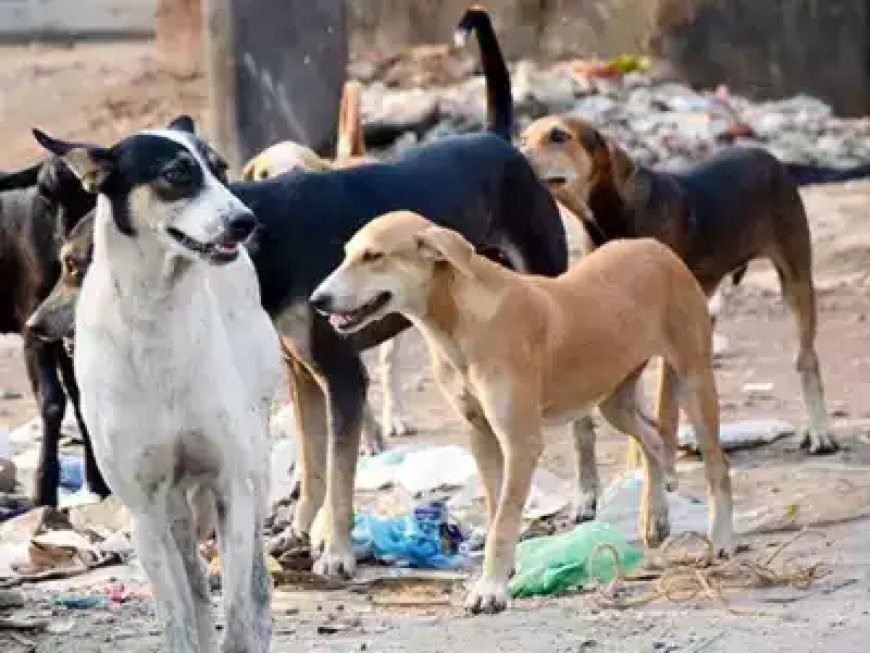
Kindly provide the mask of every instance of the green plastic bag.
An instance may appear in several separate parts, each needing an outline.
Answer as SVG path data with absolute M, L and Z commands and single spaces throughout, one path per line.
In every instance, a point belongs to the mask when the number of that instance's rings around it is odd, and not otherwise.
M 524 597 L 551 594 L 582 587 L 592 578 L 604 583 L 614 579 L 617 571 L 612 551 L 604 545 L 612 546 L 619 555 L 619 564 L 623 573 L 629 572 L 637 566 L 643 557 L 642 549 L 628 545 L 620 533 L 611 525 L 603 522 L 594 521 L 580 524 L 571 531 L 557 535 L 526 540 L 518 544 L 516 556 L 516 572 L 509 585 L 511 597 Z

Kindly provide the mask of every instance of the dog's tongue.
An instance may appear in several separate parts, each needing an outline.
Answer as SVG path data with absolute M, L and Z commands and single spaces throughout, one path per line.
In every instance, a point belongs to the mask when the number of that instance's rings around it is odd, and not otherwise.
M 344 313 L 334 313 L 329 315 L 329 320 L 330 324 L 334 327 L 342 327 L 346 325 L 352 321 L 351 315 Z

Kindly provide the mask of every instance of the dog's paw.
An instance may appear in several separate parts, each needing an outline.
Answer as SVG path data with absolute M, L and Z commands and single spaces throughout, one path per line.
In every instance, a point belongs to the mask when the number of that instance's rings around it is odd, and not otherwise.
M 646 514 L 641 510 L 639 528 L 641 538 L 644 544 L 648 548 L 657 548 L 667 539 L 670 534 L 670 526 L 667 511 L 651 511 Z
M 416 429 L 409 425 L 405 418 L 400 416 L 392 418 L 384 424 L 384 429 L 389 437 L 406 437 L 414 435 L 416 433 Z
M 328 543 L 313 566 L 314 573 L 323 576 L 345 578 L 349 579 L 354 575 L 356 567 L 356 559 L 351 547 L 338 546 L 334 543 Z
M 596 516 L 597 504 L 597 498 L 595 493 L 587 492 L 581 492 L 576 495 L 574 506 L 574 523 L 579 524 L 588 521 L 594 520 Z
M 736 548 L 730 526 L 727 533 L 712 533 L 709 538 L 712 543 L 711 555 L 715 559 L 730 559 L 735 555 Z
M 476 581 L 465 601 L 465 609 L 473 614 L 495 614 L 505 610 L 508 602 L 507 586 L 506 582 L 482 577 Z
M 812 455 L 824 455 L 836 453 L 839 449 L 837 442 L 828 434 L 824 433 L 816 435 L 807 429 L 803 431 L 803 436 L 801 442 L 800 447 Z

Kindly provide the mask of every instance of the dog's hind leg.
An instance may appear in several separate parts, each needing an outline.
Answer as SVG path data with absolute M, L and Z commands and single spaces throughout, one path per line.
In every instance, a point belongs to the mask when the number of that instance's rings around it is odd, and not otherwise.
M 39 342 L 32 334 L 26 334 L 24 347 L 27 369 L 33 389 L 38 401 L 43 425 L 43 434 L 36 476 L 35 501 L 38 506 L 56 506 L 58 502 L 58 487 L 60 479 L 60 469 L 58 453 L 61 426 L 66 404 L 66 397 L 58 375 L 58 352 L 61 346 L 56 343 Z
M 323 504 L 326 488 L 327 460 L 327 451 L 329 436 L 326 399 L 324 392 L 311 372 L 298 360 L 292 358 L 287 361 L 290 368 L 290 387 L 296 423 L 298 427 L 300 482 L 300 496 L 295 508 L 292 530 L 295 537 L 303 539 L 307 538 L 317 512 Z
M 640 370 L 625 379 L 619 387 L 599 405 L 600 414 L 616 429 L 632 437 L 638 444 L 643 454 L 644 480 L 638 524 L 639 534 L 645 545 L 649 547 L 659 546 L 667 537 L 670 531 L 667 500 L 665 490 L 664 462 L 666 458 L 665 448 L 658 431 L 643 418 L 637 402 L 637 386 Z
M 828 454 L 838 450 L 838 445 L 830 435 L 828 417 L 818 357 L 815 348 L 815 340 L 817 329 L 817 313 L 814 289 L 809 264 L 800 267 L 780 256 L 775 256 L 774 261 L 781 284 L 783 297 L 791 310 L 796 323 L 799 339 L 799 349 L 796 366 L 801 382 L 804 401 L 808 412 L 809 422 L 808 429 L 801 444 L 805 448 L 812 454 Z
M 265 563 L 262 532 L 263 508 L 261 497 L 262 488 L 259 481 L 243 478 L 233 478 L 221 492 L 217 502 L 218 536 L 222 567 L 222 585 L 226 618 L 226 630 L 220 649 L 222 653 L 264 653 L 268 651 L 271 631 L 270 598 L 271 583 Z
M 163 622 L 168 651 L 175 653 L 203 653 L 210 650 L 207 644 L 204 649 L 201 639 L 206 631 L 211 638 L 211 627 L 207 586 L 192 534 L 193 526 L 185 496 L 178 489 L 168 488 L 165 484 L 151 491 L 136 514 L 133 535 L 137 553 L 152 587 L 160 618 Z M 204 625 L 206 618 L 210 626 Z M 189 535 L 184 535 L 185 528 Z
M 72 361 L 66 352 L 59 346 L 58 351 L 58 361 L 62 381 L 68 397 L 73 408 L 78 426 L 82 435 L 84 450 L 84 478 L 86 486 L 82 489 L 94 494 L 101 499 L 110 495 L 111 491 L 108 487 L 100 471 L 94 455 L 90 436 L 80 408 L 80 394 L 73 368 Z
M 595 450 L 596 438 L 594 422 L 590 416 L 584 416 L 574 421 L 572 425 L 572 432 L 575 454 L 575 461 L 577 480 L 577 491 L 574 508 L 575 514 L 575 522 L 579 523 L 595 519 L 599 486 L 599 480 Z
M 707 368 L 688 373 L 678 371 L 679 377 L 676 382 L 678 402 L 686 412 L 693 427 L 704 465 L 707 484 L 708 514 L 708 535 L 713 547 L 713 556 L 731 556 L 734 552 L 732 494 L 729 464 L 719 440 L 719 410 L 717 390 L 712 369 Z
M 399 334 L 379 346 L 380 363 L 380 371 L 383 393 L 382 429 L 388 436 L 407 436 L 413 434 L 413 430 L 408 424 L 403 400 L 400 376 L 399 353 L 407 344 L 404 340 L 406 334 Z
M 676 455 L 678 444 L 678 434 L 680 413 L 676 393 L 677 378 L 674 369 L 664 360 L 660 359 L 657 413 L 657 427 L 665 448 L 665 462 L 664 469 L 666 476 L 666 490 L 673 492 L 678 488 L 678 478 L 676 472 Z

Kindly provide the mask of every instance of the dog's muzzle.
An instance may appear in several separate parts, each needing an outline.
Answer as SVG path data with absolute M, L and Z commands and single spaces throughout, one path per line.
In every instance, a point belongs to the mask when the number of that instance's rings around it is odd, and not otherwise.
M 393 296 L 389 291 L 382 291 L 369 301 L 356 308 L 348 309 L 335 306 L 335 298 L 329 293 L 316 293 L 310 297 L 310 302 L 313 308 L 323 315 L 327 317 L 331 325 L 339 332 L 351 332 L 359 327 L 386 305 Z
M 205 243 L 198 240 L 173 227 L 167 227 L 167 233 L 177 242 L 184 247 L 201 256 L 211 263 L 216 264 L 229 263 L 237 258 L 240 246 L 251 234 L 257 226 L 257 218 L 251 213 L 247 212 L 238 214 L 228 221 L 222 234 L 211 242 Z

